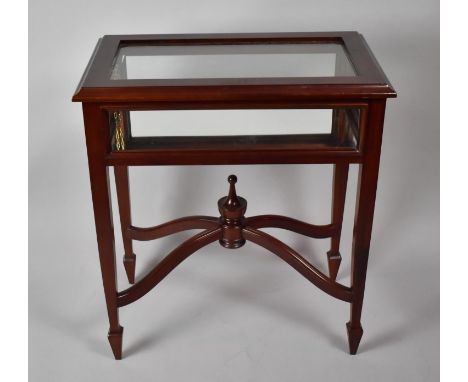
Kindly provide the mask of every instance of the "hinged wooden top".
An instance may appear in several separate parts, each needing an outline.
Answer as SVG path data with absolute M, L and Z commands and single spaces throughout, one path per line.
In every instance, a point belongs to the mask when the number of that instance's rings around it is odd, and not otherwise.
M 319 32 L 313 33 L 214 34 L 154 35 L 107 35 L 100 39 L 73 97 L 74 102 L 192 102 L 233 104 L 245 102 L 260 101 L 264 103 L 308 101 L 336 99 L 347 100 L 396 97 L 395 92 L 361 35 L 356 32 Z M 192 68 L 187 73 L 187 67 L 193 62 Z M 330 56 L 334 61 L 330 66 Z

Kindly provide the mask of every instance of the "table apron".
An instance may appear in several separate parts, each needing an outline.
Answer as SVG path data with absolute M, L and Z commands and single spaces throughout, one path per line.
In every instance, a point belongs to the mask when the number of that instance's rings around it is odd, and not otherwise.
M 253 150 L 224 151 L 200 150 L 179 150 L 175 151 L 169 150 L 158 150 L 134 152 L 112 152 L 107 155 L 105 159 L 105 164 L 109 166 L 147 166 L 170 165 L 238 165 L 267 164 L 307 164 L 362 163 L 363 156 L 361 152 L 355 151 L 309 151 L 293 150 L 289 151 Z

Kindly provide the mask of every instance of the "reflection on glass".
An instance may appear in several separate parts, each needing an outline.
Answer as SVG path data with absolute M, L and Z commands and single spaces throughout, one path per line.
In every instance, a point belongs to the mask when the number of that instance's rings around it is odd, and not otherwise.
M 141 111 L 123 111 L 109 112 L 109 118 L 112 140 L 111 144 L 114 151 L 125 151 L 139 149 L 159 149 L 193 147 L 207 147 L 218 145 L 236 147 L 242 145 L 266 145 L 277 144 L 308 145 L 317 148 L 357 148 L 359 135 L 360 109 L 356 108 L 340 109 L 284 109 L 262 110 L 163 110 Z
M 166 46 L 159 45 L 121 46 L 118 51 L 111 74 L 111 79 L 177 79 L 200 78 L 253 78 L 354 76 L 355 72 L 342 45 L 337 43 L 317 44 L 274 44 L 206 45 Z

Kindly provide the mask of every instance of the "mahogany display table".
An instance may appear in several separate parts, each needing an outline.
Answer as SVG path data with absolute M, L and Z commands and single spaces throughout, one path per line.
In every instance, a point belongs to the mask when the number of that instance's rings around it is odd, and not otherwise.
M 265 248 L 284 260 L 316 286 L 333 297 L 350 303 L 351 311 L 347 326 L 350 354 L 356 354 L 363 332 L 361 318 L 377 184 L 386 99 L 396 94 L 361 35 L 356 32 L 327 32 L 321 33 L 170 35 L 133 35 L 105 36 L 99 41 L 73 98 L 74 102 L 82 102 L 98 248 L 110 327 L 108 338 L 116 359 L 121 359 L 123 330 L 119 322 L 118 309 L 139 299 L 153 288 L 187 257 L 208 244 L 217 241 L 225 248 L 240 248 L 247 240 Z M 219 216 L 189 216 L 150 228 L 134 227 L 131 222 L 128 166 L 157 165 L 212 165 L 217 164 L 334 164 L 333 197 L 331 223 L 326 225 L 314 225 L 283 216 L 271 215 L 244 217 L 248 201 L 236 195 L 234 175 L 229 176 L 229 194 L 218 201 Z M 335 282 L 341 259 L 339 248 L 349 164 L 359 164 L 358 189 L 353 236 L 351 286 Z M 132 240 L 152 240 L 185 230 L 204 230 L 178 246 L 140 280 L 135 283 L 135 257 Z M 282 228 L 314 238 L 331 238 L 331 247 L 327 253 L 329 272 L 328 276 L 312 265 L 289 246 L 260 229 L 268 227 Z M 124 265 L 131 287 L 121 291 L 117 290 L 113 227 L 108 174 L 108 166 L 114 167 L 124 247 Z M 185 112 L 188 130 L 185 134 L 171 118 Z M 249 125 L 254 111 L 268 118 L 266 123 Z M 223 122 L 242 121 L 235 127 L 223 128 Z M 300 123 L 306 112 L 311 114 L 311 124 Z M 148 133 L 155 124 L 167 129 Z M 213 117 L 206 117 L 209 110 L 217 110 Z M 217 124 L 213 129 L 206 128 L 209 122 Z M 220 113 L 226 113 L 226 117 L 219 119 Z

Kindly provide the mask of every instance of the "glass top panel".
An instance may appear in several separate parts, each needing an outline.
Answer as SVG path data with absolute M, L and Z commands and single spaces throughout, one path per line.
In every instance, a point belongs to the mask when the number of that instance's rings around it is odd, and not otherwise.
M 246 44 L 230 45 L 144 45 L 124 46 L 120 47 L 112 68 L 111 79 L 115 80 L 134 79 L 175 79 L 220 78 L 251 78 L 355 76 L 355 71 L 342 45 L 338 43 L 303 44 Z

